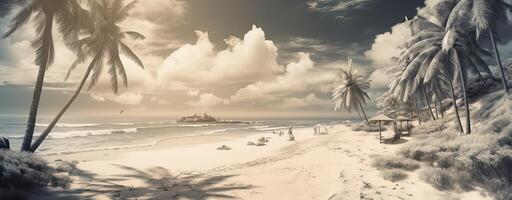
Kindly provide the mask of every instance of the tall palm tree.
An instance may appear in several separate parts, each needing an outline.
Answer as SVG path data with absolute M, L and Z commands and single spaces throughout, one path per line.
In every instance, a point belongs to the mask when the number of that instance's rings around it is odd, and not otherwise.
M 27 126 L 21 149 L 25 151 L 29 151 L 32 140 L 37 114 L 38 107 L 46 70 L 50 67 L 54 60 L 54 46 L 52 30 L 55 20 L 59 26 L 58 30 L 62 33 L 65 44 L 71 47 L 78 37 L 78 32 L 81 26 L 86 24 L 85 18 L 87 11 L 84 10 L 76 0 L 32 0 L 27 3 L 14 17 L 11 22 L 7 31 L 3 37 L 5 38 L 11 35 L 23 25 L 29 21 L 32 15 L 35 15 L 34 19 L 36 26 L 36 37 L 32 43 L 33 48 L 36 50 L 36 55 L 35 64 L 39 66 L 38 73 L 36 80 Z
M 496 42 L 496 37 L 498 36 L 497 27 L 501 24 L 508 24 L 508 13 L 512 8 L 512 6 L 502 0 L 461 0 L 454 8 L 451 13 L 451 20 L 448 21 L 448 27 L 452 26 L 455 23 L 460 20 L 467 20 L 463 14 L 469 12 L 471 26 L 476 35 L 476 39 L 487 32 L 491 41 L 494 53 L 494 56 L 499 67 L 502 78 L 503 87 L 508 94 L 509 89 L 505 75 L 500 56 Z
M 342 109 L 344 109 L 350 112 L 353 110 L 360 110 L 368 124 L 370 123 L 366 114 L 363 107 L 363 104 L 366 104 L 366 99 L 370 98 L 366 91 L 369 89 L 371 80 L 368 80 L 354 70 L 352 66 L 352 60 L 349 56 L 348 61 L 348 70 L 340 69 L 341 72 L 339 76 L 341 80 L 338 86 L 333 90 L 332 99 L 335 103 L 335 111 Z
M 30 150 L 34 152 L 48 135 L 59 120 L 79 95 L 84 85 L 90 77 L 90 83 L 88 89 L 91 89 L 97 82 L 103 70 L 104 62 L 108 65 L 112 89 L 117 95 L 118 89 L 118 75 L 120 75 L 124 86 L 127 87 L 128 83 L 126 73 L 119 54 L 122 54 L 132 60 L 138 65 L 144 69 L 144 65 L 136 55 L 122 40 L 128 36 L 134 39 L 144 39 L 143 35 L 137 32 L 131 31 L 122 31 L 118 24 L 128 17 L 128 12 L 136 5 L 136 0 L 124 5 L 123 0 L 114 0 L 110 1 L 104 0 L 94 2 L 91 9 L 91 13 L 94 23 L 92 28 L 85 30 L 86 34 L 84 38 L 80 39 L 79 44 L 80 50 L 77 54 L 77 58 L 70 68 L 66 77 L 67 79 L 71 72 L 80 64 L 84 62 L 88 59 L 91 59 L 83 77 L 75 92 L 62 109 L 49 125 L 31 146 Z

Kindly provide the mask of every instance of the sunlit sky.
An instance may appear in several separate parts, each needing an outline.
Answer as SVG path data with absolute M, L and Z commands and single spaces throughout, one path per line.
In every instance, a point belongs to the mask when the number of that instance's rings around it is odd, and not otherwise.
M 215 115 L 233 118 L 240 117 L 321 117 L 346 116 L 347 113 L 333 111 L 333 105 L 330 99 L 331 91 L 336 83 L 336 69 L 346 64 L 347 55 L 352 57 L 358 70 L 373 79 L 370 95 L 375 98 L 387 89 L 388 80 L 381 69 L 390 64 L 389 59 L 397 54 L 401 36 L 408 30 L 394 25 L 414 16 L 419 8 L 424 6 L 424 0 L 314 0 L 308 1 L 286 0 L 152 0 L 140 1 L 122 25 L 124 29 L 137 31 L 148 37 L 142 41 L 126 41 L 143 61 L 146 67 L 142 70 L 129 60 L 123 59 L 128 75 L 129 87 L 121 90 L 117 96 L 110 89 L 107 73 L 96 87 L 89 91 L 84 91 L 66 115 L 76 116 L 117 116 L 122 109 L 127 116 L 163 116 L 176 117 L 184 114 L 208 112 Z M 37 68 L 33 63 L 35 53 L 29 43 L 34 37 L 34 27 L 29 23 L 12 37 L 0 41 L 0 114 L 28 114 Z M 84 66 L 74 72 L 71 79 L 64 82 L 64 75 L 75 57 L 61 42 L 60 36 L 56 34 L 56 61 L 47 73 L 40 109 L 41 115 L 54 115 L 70 95 L 83 73 Z M 0 30 L 4 33 L 11 16 L 0 19 Z M 367 107 L 370 112 L 375 110 L 375 102 L 371 101 Z

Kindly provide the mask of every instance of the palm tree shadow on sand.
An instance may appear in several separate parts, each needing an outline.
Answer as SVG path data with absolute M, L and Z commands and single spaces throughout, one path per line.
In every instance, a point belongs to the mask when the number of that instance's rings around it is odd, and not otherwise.
M 204 174 L 193 174 L 195 175 L 183 174 L 173 175 L 166 169 L 162 167 L 157 167 L 151 168 L 145 171 L 123 165 L 115 165 L 128 173 L 116 175 L 108 178 L 101 178 L 97 175 L 86 171 L 80 170 L 76 175 L 83 179 L 84 185 L 80 188 L 37 193 L 34 199 L 55 199 L 59 200 L 64 199 L 94 199 L 99 196 L 107 196 L 113 199 L 135 199 L 143 197 L 147 199 L 238 199 L 238 197 L 225 194 L 235 190 L 245 190 L 253 188 L 255 186 L 233 183 L 225 183 L 226 180 L 235 175 L 227 175 L 215 176 Z M 130 185 L 122 185 L 117 183 L 129 180 L 144 182 L 145 187 L 134 187 Z

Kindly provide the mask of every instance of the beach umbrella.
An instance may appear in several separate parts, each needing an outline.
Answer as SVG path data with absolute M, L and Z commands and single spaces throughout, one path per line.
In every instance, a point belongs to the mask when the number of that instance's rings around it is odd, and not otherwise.
M 378 121 L 379 123 L 379 141 L 381 141 L 382 135 L 381 137 L 382 127 L 382 122 L 385 121 L 394 121 L 393 119 L 382 114 L 378 114 L 380 115 L 377 115 L 371 118 L 369 121 Z
M 402 124 L 403 121 L 407 121 L 406 122 L 407 127 L 409 127 L 409 121 L 412 121 L 412 119 L 401 116 L 399 117 L 395 120 L 400 122 L 400 125 L 401 131 L 403 127 Z

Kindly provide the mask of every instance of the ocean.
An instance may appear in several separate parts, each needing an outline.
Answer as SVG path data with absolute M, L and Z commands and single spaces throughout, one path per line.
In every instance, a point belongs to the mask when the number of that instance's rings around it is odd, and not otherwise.
M 311 127 L 317 124 L 323 124 L 328 125 L 332 122 L 339 123 L 343 121 L 339 119 L 286 120 L 248 120 L 249 124 L 223 124 L 201 123 L 177 123 L 175 119 L 153 118 L 138 119 L 128 118 L 65 118 L 55 127 L 48 137 L 39 148 L 37 153 L 44 155 L 90 151 L 106 149 L 119 149 L 150 146 L 156 145 L 160 141 L 186 137 L 200 137 L 205 135 L 218 134 L 256 134 L 282 130 L 286 130 L 291 125 L 295 128 Z M 11 144 L 11 149 L 19 149 L 21 145 L 26 125 L 27 116 L 0 115 L 0 137 L 5 137 L 9 139 Z M 37 120 L 42 122 L 36 124 L 36 128 L 34 140 L 47 125 L 48 119 L 42 117 Z

